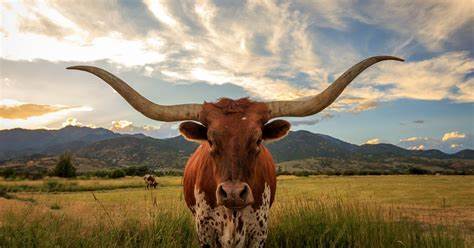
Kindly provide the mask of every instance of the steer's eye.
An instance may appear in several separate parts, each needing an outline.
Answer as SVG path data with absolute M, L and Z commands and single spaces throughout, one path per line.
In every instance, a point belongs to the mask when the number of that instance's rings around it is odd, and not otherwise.
M 262 139 L 260 139 L 262 138 L 258 139 L 256 143 L 258 147 L 259 145 L 260 147 L 261 142 L 262 144 Z
M 209 145 L 212 149 L 213 144 L 211 140 L 208 140 Z

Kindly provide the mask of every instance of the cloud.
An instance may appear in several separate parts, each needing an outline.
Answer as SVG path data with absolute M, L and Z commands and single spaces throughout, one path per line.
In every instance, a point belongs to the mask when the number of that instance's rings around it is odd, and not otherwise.
M 408 149 L 417 150 L 421 147 L 425 150 L 430 149 L 437 149 L 446 152 L 451 153 L 459 151 L 466 148 L 473 147 L 474 142 L 472 135 L 459 132 L 448 132 L 443 135 L 439 138 L 427 137 L 414 137 L 402 138 L 398 144 L 400 146 Z
M 78 121 L 77 118 L 72 117 L 68 117 L 61 125 L 62 127 L 71 126 L 85 127 L 96 128 L 96 126 L 92 124 L 84 124 Z
M 452 144 L 449 146 L 453 149 L 454 149 L 458 148 L 462 146 L 462 144 Z
M 361 103 L 350 109 L 349 112 L 356 113 L 362 112 L 368 110 L 375 108 L 379 105 L 378 104 L 376 101 L 367 101 L 362 103 Z
M 55 106 L 38 104 L 24 103 L 25 104 L 11 105 L 0 105 L 0 118 L 7 119 L 20 119 L 24 120 L 30 117 L 41 116 L 50 113 L 57 112 L 63 110 L 70 109 L 70 107 L 60 106 Z
M 324 112 L 318 115 L 321 117 L 317 118 L 311 117 L 307 118 L 303 118 L 291 119 L 290 122 L 292 126 L 292 127 L 303 126 L 311 126 L 317 124 L 322 121 L 325 120 L 333 118 L 335 116 L 331 113 L 327 112 Z
M 474 97 L 473 88 L 474 82 L 474 78 L 468 76 L 474 69 L 474 59 L 470 57 L 468 52 L 449 52 L 432 58 L 414 62 L 395 63 L 387 64 L 382 63 L 376 68 L 362 75 L 364 87 L 367 87 L 367 92 L 360 97 L 377 98 L 382 101 L 387 101 L 406 98 L 424 100 L 439 100 L 448 99 L 457 102 L 474 102 Z M 391 86 L 383 91 L 377 90 L 376 86 Z M 359 90 L 355 94 L 359 95 L 363 92 Z
M 411 150 L 425 150 L 425 146 L 423 144 L 416 146 L 412 146 L 407 149 Z
M 154 39 L 152 35 L 137 39 L 137 30 L 140 30 L 140 25 L 132 25 L 133 21 L 146 14 L 146 11 L 136 17 L 129 19 L 124 18 L 118 5 L 107 1 L 84 1 L 80 3 L 73 1 L 66 2 L 62 1 L 39 1 L 32 3 L 27 3 L 18 1 L 4 2 L 0 3 L 3 21 L 0 25 L 2 42 L 2 49 L 1 58 L 20 60 L 44 59 L 51 61 L 92 61 L 106 59 L 123 65 L 130 66 L 159 62 L 164 59 L 163 55 L 154 48 L 158 46 L 160 42 Z
M 392 30 L 406 37 L 413 37 L 428 48 L 432 50 L 439 50 L 448 42 L 454 32 L 468 23 L 472 23 L 473 19 L 472 14 L 472 1 L 468 0 L 448 1 L 425 0 L 423 1 L 408 1 L 404 2 L 394 1 L 371 1 L 360 11 L 366 15 L 362 20 L 373 25 L 379 25 Z
M 408 138 L 400 139 L 400 142 L 411 142 L 423 140 L 428 140 L 428 138 L 426 137 L 410 137 Z
M 133 122 L 125 120 L 120 120 L 118 121 L 112 121 L 112 125 L 109 129 L 114 132 L 130 134 L 142 134 L 153 137 L 158 138 L 166 138 L 173 137 L 179 135 L 177 128 L 177 123 L 163 123 L 158 126 L 154 126 L 148 125 L 139 126 L 133 125 Z
M 462 139 L 466 137 L 466 134 L 455 131 L 453 132 L 449 132 L 444 134 L 442 138 L 442 141 L 447 141 L 453 139 Z
M 375 138 L 373 139 L 368 140 L 363 144 L 367 144 L 372 145 L 378 144 L 380 143 L 380 139 L 379 138 Z
M 73 107 L 75 106 L 50 105 L 30 103 L 26 103 L 11 99 L 0 100 L 0 129 L 7 129 L 19 127 L 24 128 L 33 128 L 44 127 L 49 124 L 61 119 L 65 116 L 73 112 L 93 111 L 91 107 L 83 106 Z
M 419 119 L 420 120 L 416 120 L 408 122 L 400 122 L 400 125 L 407 125 L 411 124 L 420 125 L 425 123 L 427 121 L 423 120 Z
M 44 16 L 39 16 L 33 20 L 25 18 L 19 19 L 19 31 L 23 32 L 27 32 L 43 34 L 54 37 L 61 38 L 72 33 L 72 32 L 65 28 L 53 22 L 49 19 Z
M 470 21 L 469 2 L 447 3 L 432 1 L 417 1 L 401 4 L 388 1 L 370 1 L 362 8 L 351 1 L 344 0 L 330 1 L 251 1 L 239 3 L 206 1 L 188 2 L 148 0 L 143 2 L 87 1 L 76 1 L 52 0 L 47 2 L 3 2 L 0 6 L 4 21 L 0 25 L 3 46 L 1 57 L 10 60 L 29 60 L 42 59 L 55 62 L 74 61 L 90 63 L 99 60 L 109 61 L 117 70 L 127 67 L 154 79 L 179 84 L 194 84 L 200 82 L 215 85 L 234 84 L 244 89 L 252 97 L 258 100 L 287 100 L 313 95 L 324 89 L 347 68 L 370 53 L 350 43 L 349 37 L 357 37 L 357 24 L 365 24 L 383 31 L 390 30 L 391 35 L 377 33 L 371 34 L 384 39 L 379 42 L 391 50 L 402 52 L 414 40 L 431 49 L 441 49 L 455 31 Z M 375 108 L 381 102 L 406 98 L 428 100 L 447 99 L 458 102 L 474 102 L 474 79 L 466 76 L 473 71 L 474 62 L 467 51 L 457 51 L 427 58 L 422 61 L 412 61 L 404 63 L 384 62 L 361 76 L 357 87 L 349 87 L 343 96 L 347 99 L 361 99 L 351 103 L 341 99 L 329 108 L 334 111 L 360 112 Z M 385 90 L 380 86 L 390 86 Z

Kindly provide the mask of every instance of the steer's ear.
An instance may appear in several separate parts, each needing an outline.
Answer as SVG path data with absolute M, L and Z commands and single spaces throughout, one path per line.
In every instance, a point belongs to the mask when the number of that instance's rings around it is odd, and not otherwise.
M 290 129 L 291 125 L 288 121 L 278 119 L 264 125 L 262 132 L 262 139 L 267 141 L 271 141 L 280 139 L 286 136 Z
M 185 121 L 187 122 L 182 122 L 179 127 L 179 132 L 187 139 L 192 141 L 199 142 L 206 140 L 207 140 L 207 128 L 204 126 L 198 123 L 190 121 Z

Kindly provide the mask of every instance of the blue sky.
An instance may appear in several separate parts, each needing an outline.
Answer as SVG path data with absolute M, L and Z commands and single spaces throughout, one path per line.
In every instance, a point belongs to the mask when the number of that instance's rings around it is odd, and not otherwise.
M 318 93 L 352 65 L 367 57 L 377 55 L 395 55 L 407 60 L 403 63 L 389 61 L 378 64 L 361 74 L 332 106 L 318 115 L 304 118 L 289 118 L 295 131 L 301 129 L 327 134 L 355 144 L 372 143 L 392 143 L 411 149 L 440 149 L 449 153 L 473 147 L 474 119 L 474 24 L 472 1 L 349 1 L 345 0 L 295 1 L 159 1 L 155 0 L 133 1 L 7 1 L 0 2 L 2 17 L 0 28 L 2 43 L 0 58 L 0 129 L 21 128 L 59 128 L 66 125 L 101 127 L 124 133 L 142 132 L 155 137 L 177 136 L 177 123 L 156 122 L 140 115 L 108 86 L 95 77 L 81 72 L 64 70 L 67 66 L 81 64 L 100 66 L 123 78 L 144 95 L 158 103 L 165 104 L 211 101 L 223 97 L 237 98 L 248 96 L 256 100 L 294 99 Z

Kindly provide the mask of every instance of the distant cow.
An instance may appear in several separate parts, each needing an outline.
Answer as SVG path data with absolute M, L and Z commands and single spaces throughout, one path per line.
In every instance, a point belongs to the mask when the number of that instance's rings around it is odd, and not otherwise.
M 146 188 L 148 189 L 152 187 L 156 189 L 156 187 L 158 184 L 155 179 L 153 175 L 147 174 L 144 176 L 144 180 L 146 184 Z

